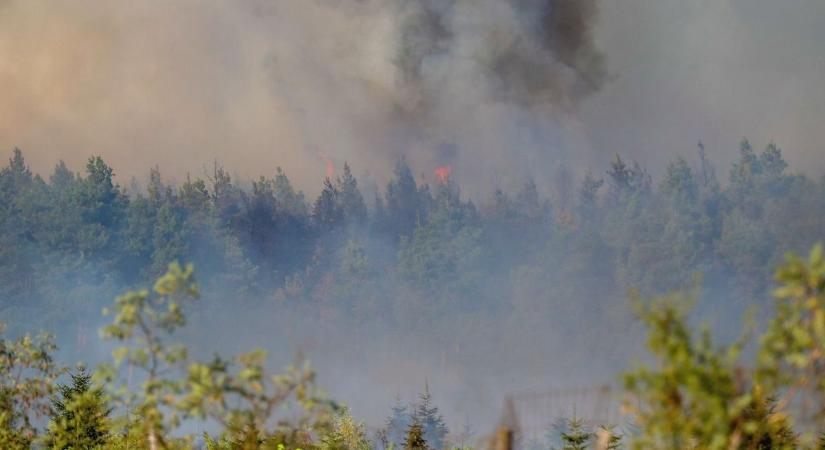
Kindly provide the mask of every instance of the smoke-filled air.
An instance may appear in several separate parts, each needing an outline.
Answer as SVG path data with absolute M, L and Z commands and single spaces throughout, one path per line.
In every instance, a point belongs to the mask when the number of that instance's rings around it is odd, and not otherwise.
M 535 0 L 178 0 L 167 1 L 0 0 L 0 210 L 0 449 L 416 450 L 825 449 L 825 187 L 825 3 L 817 1 Z

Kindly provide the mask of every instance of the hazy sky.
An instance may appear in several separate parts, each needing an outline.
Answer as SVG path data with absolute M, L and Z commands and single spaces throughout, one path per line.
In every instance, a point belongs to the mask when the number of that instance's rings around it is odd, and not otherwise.
M 615 147 L 649 161 L 652 166 L 663 164 L 677 151 L 693 152 L 697 139 L 704 139 L 710 152 L 723 152 L 717 160 L 725 163 L 735 156 L 738 141 L 747 134 L 760 148 L 772 139 L 782 146 L 793 168 L 819 174 L 825 166 L 825 130 L 821 125 L 825 116 L 825 2 L 818 0 L 693 0 L 604 0 L 598 41 L 609 57 L 608 63 L 617 77 L 588 102 L 581 117 L 587 128 L 593 147 L 604 150 Z
M 169 176 L 180 177 L 188 171 L 199 176 L 214 158 L 244 177 L 271 174 L 279 164 L 303 187 L 313 190 L 325 173 L 319 152 L 327 154 L 338 164 L 348 159 L 360 175 L 370 170 L 381 181 L 399 154 L 406 154 L 420 174 L 446 159 L 455 164 L 458 179 L 491 180 L 505 184 L 524 175 L 536 176 L 560 161 L 579 169 L 589 165 L 601 170 L 616 150 L 628 155 L 656 171 L 679 151 L 691 156 L 700 137 L 721 165 L 731 161 L 741 137 L 748 134 L 759 148 L 773 138 L 784 148 L 792 167 L 815 173 L 825 168 L 825 88 L 825 0 L 603 0 L 595 29 L 596 45 L 604 52 L 610 79 L 596 93 L 562 95 L 544 103 L 502 102 L 487 79 L 480 77 L 488 47 L 507 42 L 521 45 L 525 39 L 511 4 L 540 4 L 539 0 L 456 0 L 450 13 L 455 43 L 442 55 L 433 56 L 422 64 L 423 82 L 412 101 L 396 80 L 397 46 L 409 12 L 398 8 L 396 0 L 182 0 L 176 1 L 0 0 L 0 147 L 5 154 L 17 144 L 36 170 L 48 172 L 59 158 L 78 171 L 89 154 L 102 154 L 126 183 L 131 175 L 145 176 L 149 166 L 159 164 Z M 404 113 L 409 102 L 434 103 L 429 115 Z M 565 69 L 551 64 L 546 73 L 567 81 Z

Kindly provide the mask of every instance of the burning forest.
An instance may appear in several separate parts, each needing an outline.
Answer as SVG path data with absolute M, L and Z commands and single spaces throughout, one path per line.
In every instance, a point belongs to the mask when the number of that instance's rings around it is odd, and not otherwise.
M 0 148 L 9 160 L 0 167 L 0 449 L 418 450 L 821 449 L 825 440 L 825 167 L 819 122 L 825 114 L 820 4 L 723 1 L 699 6 L 673 0 L 357 0 L 146 1 L 129 3 L 55 0 L 0 3 Z

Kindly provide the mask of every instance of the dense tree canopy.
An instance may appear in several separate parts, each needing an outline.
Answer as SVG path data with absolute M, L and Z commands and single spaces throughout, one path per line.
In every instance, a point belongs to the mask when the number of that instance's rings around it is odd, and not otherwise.
M 258 350 L 229 359 L 195 360 L 186 347 L 169 343 L 186 323 L 183 309 L 203 291 L 232 296 L 221 305 L 192 306 L 193 314 L 217 307 L 239 312 L 238 306 L 255 299 L 285 317 L 286 332 L 332 343 L 342 354 L 357 355 L 371 331 L 406 339 L 422 330 L 441 352 L 442 365 L 451 359 L 471 361 L 491 372 L 508 370 L 507 362 L 547 329 L 573 337 L 582 359 L 589 343 L 610 341 L 626 331 L 623 300 L 629 287 L 646 296 L 681 288 L 704 273 L 704 288 L 693 296 L 700 309 L 704 301 L 719 316 L 738 318 L 743 307 L 763 299 L 774 268 L 786 250 L 799 251 L 825 238 L 825 181 L 788 173 L 780 148 L 772 143 L 759 153 L 745 140 L 727 181 L 720 184 L 701 144 L 698 159 L 676 158 L 656 180 L 640 166 L 616 156 L 602 178 L 587 171 L 577 192 L 547 191 L 528 179 L 513 195 L 499 189 L 478 203 L 466 198 L 452 179 L 440 179 L 436 185 L 418 184 L 404 160 L 370 209 L 348 164 L 339 177 L 325 179 L 320 195 L 310 205 L 281 170 L 248 183 L 232 179 L 218 164 L 206 180 L 188 176 L 179 187 L 166 182 L 159 168 L 151 169 L 145 189 L 117 185 L 113 169 L 99 157 L 90 158 L 83 174 L 75 174 L 61 161 L 47 181 L 31 172 L 18 148 L 0 174 L 0 309 L 14 327 L 47 328 L 54 324 L 78 325 L 78 349 L 84 346 L 83 327 L 94 301 L 125 286 L 142 286 L 157 278 L 152 291 L 139 289 L 118 297 L 103 336 L 118 342 L 114 364 L 98 368 L 95 375 L 108 388 L 105 392 L 81 372 L 65 387 L 55 383 L 66 370 L 54 362 L 52 337 L 0 339 L 0 440 L 12 448 L 26 448 L 39 440 L 70 448 L 104 441 L 116 448 L 143 441 L 170 448 L 190 446 L 193 437 L 175 437 L 182 420 L 209 420 L 222 425 L 219 435 L 204 438 L 210 448 L 277 448 L 284 443 L 312 448 L 370 448 L 363 424 L 315 394 L 311 370 L 293 369 L 284 377 L 263 377 L 264 352 Z M 694 337 L 680 295 L 638 304 L 656 366 L 629 373 L 625 379 L 642 432 L 631 440 L 639 448 L 794 448 L 815 442 L 814 435 L 794 432 L 794 422 L 782 412 L 790 401 L 812 401 L 810 421 L 822 421 L 825 262 L 820 246 L 805 260 L 791 256 L 776 274 L 778 306 L 770 314 L 752 366 L 738 363 L 745 341 L 717 347 L 707 333 Z M 427 388 L 415 405 L 393 407 L 382 438 L 385 445 L 439 449 L 449 443 L 448 429 Z M 600 440 L 617 449 L 623 442 L 610 428 L 597 429 L 573 420 L 560 436 L 563 448 L 583 448 Z M 273 420 L 277 406 L 292 397 L 309 412 L 298 424 Z M 526 349 L 539 361 L 573 339 Z M 137 390 L 122 385 L 127 365 L 144 381 Z M 192 270 L 173 261 L 189 260 L 202 267 L 203 287 L 194 283 Z M 44 436 L 37 424 L 52 416 Z M 135 411 L 139 420 L 130 419 L 123 411 Z M 807 397 L 784 398 L 805 391 Z

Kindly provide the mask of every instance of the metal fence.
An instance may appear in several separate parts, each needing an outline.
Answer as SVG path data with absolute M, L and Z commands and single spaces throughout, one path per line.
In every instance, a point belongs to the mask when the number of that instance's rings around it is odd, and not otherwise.
M 621 410 L 622 399 L 618 390 L 608 385 L 594 387 L 554 389 L 542 391 L 529 391 L 514 393 L 506 397 L 501 421 L 501 425 L 513 431 L 515 441 L 522 444 L 532 441 L 543 441 L 560 420 L 578 418 L 590 426 L 621 426 L 623 421 Z

